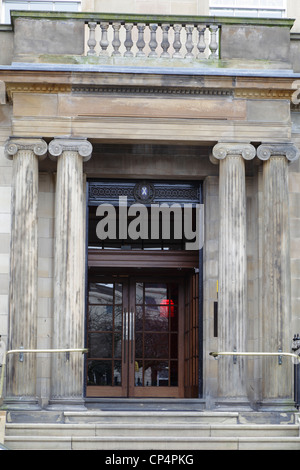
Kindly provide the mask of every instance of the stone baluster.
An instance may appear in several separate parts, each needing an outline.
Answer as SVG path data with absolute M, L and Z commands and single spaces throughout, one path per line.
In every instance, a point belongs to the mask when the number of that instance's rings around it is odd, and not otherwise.
M 13 166 L 11 210 L 11 247 L 10 270 L 9 305 L 9 340 L 8 349 L 18 349 L 22 347 L 28 349 L 37 349 L 37 325 L 38 257 L 38 160 L 46 157 L 47 150 L 47 143 L 40 139 L 20 138 L 10 138 L 7 143 L 5 149 L 7 157 L 13 160 Z M 38 405 L 36 393 L 36 367 L 37 359 L 36 354 L 24 354 L 23 361 L 19 360 L 18 354 L 9 356 L 7 366 L 7 382 L 6 405 L 19 408 L 34 407 Z
M 162 33 L 162 41 L 161 46 L 163 50 L 162 54 L 161 55 L 162 58 L 166 58 L 170 57 L 168 50 L 170 46 L 170 44 L 168 38 L 168 33 L 170 26 L 170 24 L 163 24 L 161 25 Z
M 96 22 L 88 22 L 89 34 L 89 38 L 87 44 L 89 48 L 87 55 L 96 55 L 95 47 L 96 47 L 95 31 L 97 24 Z
M 211 34 L 209 48 L 211 52 L 210 58 L 215 59 L 213 58 L 218 58 L 218 48 L 217 35 L 219 28 L 217 25 L 212 25 L 209 27 L 210 33 Z
M 185 30 L 186 28 L 186 36 L 187 34 L 186 41 L 186 48 L 187 52 L 185 56 L 187 58 L 193 58 L 193 54 L 192 53 L 194 45 L 193 44 L 192 36 L 194 28 L 194 25 L 186 25 Z
M 156 49 L 158 45 L 156 38 L 156 33 L 158 26 L 157 24 L 149 24 L 150 32 L 150 40 L 149 44 L 150 50 L 149 57 L 157 57 L 157 54 Z
M 113 22 L 112 24 L 114 36 L 113 38 L 112 45 L 114 50 L 112 54 L 114 56 L 120 56 L 121 54 L 119 50 L 121 43 L 119 36 L 119 32 L 121 27 L 121 23 L 117 22 Z
M 145 46 L 144 36 L 145 24 L 143 23 L 139 23 L 137 24 L 138 32 L 138 39 L 136 44 L 138 49 L 138 51 L 136 55 L 137 57 L 141 57 L 145 56 L 145 54 L 143 50 Z
M 246 246 L 246 200 L 245 177 L 245 161 L 255 158 L 255 149 L 252 145 L 244 143 L 218 143 L 213 149 L 212 163 L 219 163 L 219 215 L 220 219 L 219 238 L 219 295 L 220 343 L 218 347 L 220 351 L 246 351 L 247 317 L 247 302 L 246 289 L 247 285 Z M 232 356 L 228 356 L 219 361 L 219 404 L 228 407 L 240 405 L 248 406 L 246 375 L 246 359 L 240 356 L 235 363 Z
M 125 57 L 131 57 L 133 56 L 133 52 L 131 50 L 133 46 L 132 33 L 133 24 L 131 23 L 125 23 L 126 36 L 124 44 L 126 49 L 125 53 L 124 54 Z
M 198 25 L 197 28 L 199 34 L 199 38 L 197 46 L 199 52 L 198 57 L 199 58 L 204 58 L 205 56 L 205 51 L 206 47 L 205 40 L 205 35 L 206 27 L 201 25 Z
M 174 24 L 173 28 L 174 30 L 174 40 L 173 44 L 174 50 L 173 58 L 181 58 L 180 50 L 182 46 L 180 35 L 181 29 L 182 29 L 182 25 L 180 24 Z
M 108 37 L 108 33 L 109 23 L 107 22 L 100 22 L 101 36 L 100 43 L 99 43 L 101 48 L 100 55 L 101 56 L 107 56 L 108 54 L 107 47 L 108 49 L 109 44 Z
M 263 144 L 257 148 L 257 157 L 263 161 L 263 228 L 262 267 L 262 350 L 268 352 L 276 352 L 281 351 L 290 352 L 290 343 L 293 332 L 290 327 L 291 323 L 291 287 L 289 229 L 289 202 L 288 179 L 288 161 L 294 161 L 299 157 L 299 152 L 293 144 Z M 292 398 L 292 364 L 289 359 L 283 358 L 281 366 L 277 358 L 268 358 L 263 361 L 262 394 L 262 406 L 269 410 L 277 406 L 293 407 Z
M 85 254 L 85 212 L 83 174 L 83 162 L 90 158 L 92 151 L 92 145 L 85 139 L 69 139 L 57 138 L 49 143 L 49 152 L 52 159 L 57 160 L 57 180 L 56 184 L 55 219 L 54 281 L 53 330 L 53 348 L 84 348 L 84 325 L 85 311 L 84 304 Z M 52 355 L 51 390 L 50 407 L 78 406 L 83 404 L 83 355 L 79 353 L 61 354 Z

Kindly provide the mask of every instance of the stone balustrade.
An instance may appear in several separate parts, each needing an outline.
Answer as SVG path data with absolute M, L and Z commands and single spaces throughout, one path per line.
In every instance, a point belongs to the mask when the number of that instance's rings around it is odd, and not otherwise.
M 197 23 L 159 22 L 101 21 L 88 21 L 87 56 L 114 57 L 118 57 L 165 58 L 179 58 L 196 59 L 219 58 L 219 40 L 220 26 L 216 24 Z
M 256 69 L 265 68 L 267 63 L 269 69 L 291 69 L 290 29 L 293 25 L 293 19 L 265 19 L 198 16 L 142 15 L 115 14 L 109 13 L 11 11 L 12 27 L 10 31 L 0 30 L 0 35 L 5 51 L 11 50 L 10 46 L 13 38 L 13 51 L 6 55 L 0 50 L 0 63 L 29 62 L 39 63 L 80 64 L 136 65 L 182 67 L 190 66 L 228 68 L 246 68 Z

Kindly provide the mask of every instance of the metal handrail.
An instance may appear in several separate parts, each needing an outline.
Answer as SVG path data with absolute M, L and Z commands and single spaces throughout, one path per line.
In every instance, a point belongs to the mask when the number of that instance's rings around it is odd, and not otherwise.
M 296 354 L 292 353 L 283 352 L 279 351 L 275 353 L 269 352 L 235 352 L 237 351 L 232 352 L 228 352 L 224 351 L 226 352 L 211 352 L 208 354 L 216 358 L 219 356 L 278 356 L 276 357 L 283 356 L 293 357 L 295 358 L 300 362 L 300 356 Z
M 3 354 L 3 360 L 1 366 L 0 390 L 0 399 L 2 399 L 3 388 L 4 380 L 4 375 L 6 362 L 6 358 L 9 354 L 20 353 L 18 354 L 29 353 L 61 353 L 80 352 L 83 354 L 89 351 L 85 348 L 79 348 L 45 349 L 27 349 L 19 348 L 21 349 L 16 349 L 5 351 Z
M 269 356 L 273 356 L 278 357 L 278 361 L 280 366 L 282 364 L 281 360 L 283 355 L 285 356 L 297 359 L 298 362 L 294 364 L 294 395 L 295 405 L 298 410 L 300 407 L 300 354 L 291 353 L 279 351 L 274 353 L 270 352 L 236 352 L 238 351 L 230 352 L 223 351 L 221 352 L 210 352 L 209 355 L 213 356 L 216 360 L 220 356 L 233 356 L 235 364 L 237 356 L 262 356 L 266 357 Z

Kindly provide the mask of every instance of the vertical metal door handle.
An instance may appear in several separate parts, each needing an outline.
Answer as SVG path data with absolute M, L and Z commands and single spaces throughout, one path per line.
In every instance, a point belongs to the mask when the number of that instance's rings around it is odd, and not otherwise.
M 128 313 L 125 308 L 123 312 L 123 339 L 124 355 L 124 359 L 123 361 L 125 364 L 126 360 L 126 356 L 127 350 L 128 344 L 127 346 L 128 334 Z
M 135 315 L 134 310 L 133 312 L 131 308 L 130 315 L 130 335 L 129 339 L 131 343 L 131 363 L 133 363 L 133 345 L 134 337 L 135 319 Z
M 129 341 L 131 341 L 132 337 L 132 327 L 131 329 L 132 321 L 132 313 L 130 310 L 129 317 Z
M 130 342 L 131 357 L 131 363 L 133 363 L 133 346 L 135 322 L 135 315 L 133 311 L 128 312 L 124 308 L 123 315 L 123 359 L 124 364 L 126 362 L 127 350 L 129 343 L 127 342 Z

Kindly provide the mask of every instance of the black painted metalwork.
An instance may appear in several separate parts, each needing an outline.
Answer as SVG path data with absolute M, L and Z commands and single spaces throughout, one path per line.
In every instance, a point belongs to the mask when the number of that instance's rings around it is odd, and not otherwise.
M 88 188 L 88 205 L 93 206 L 105 203 L 115 205 L 119 205 L 119 197 L 127 197 L 127 201 L 128 205 L 138 202 L 148 205 L 152 203 L 158 204 L 163 203 L 176 203 L 183 204 L 185 203 L 200 204 L 201 182 L 163 181 L 133 180 L 126 181 L 120 180 L 89 180 Z M 147 191 L 146 198 L 142 196 L 143 187 Z

